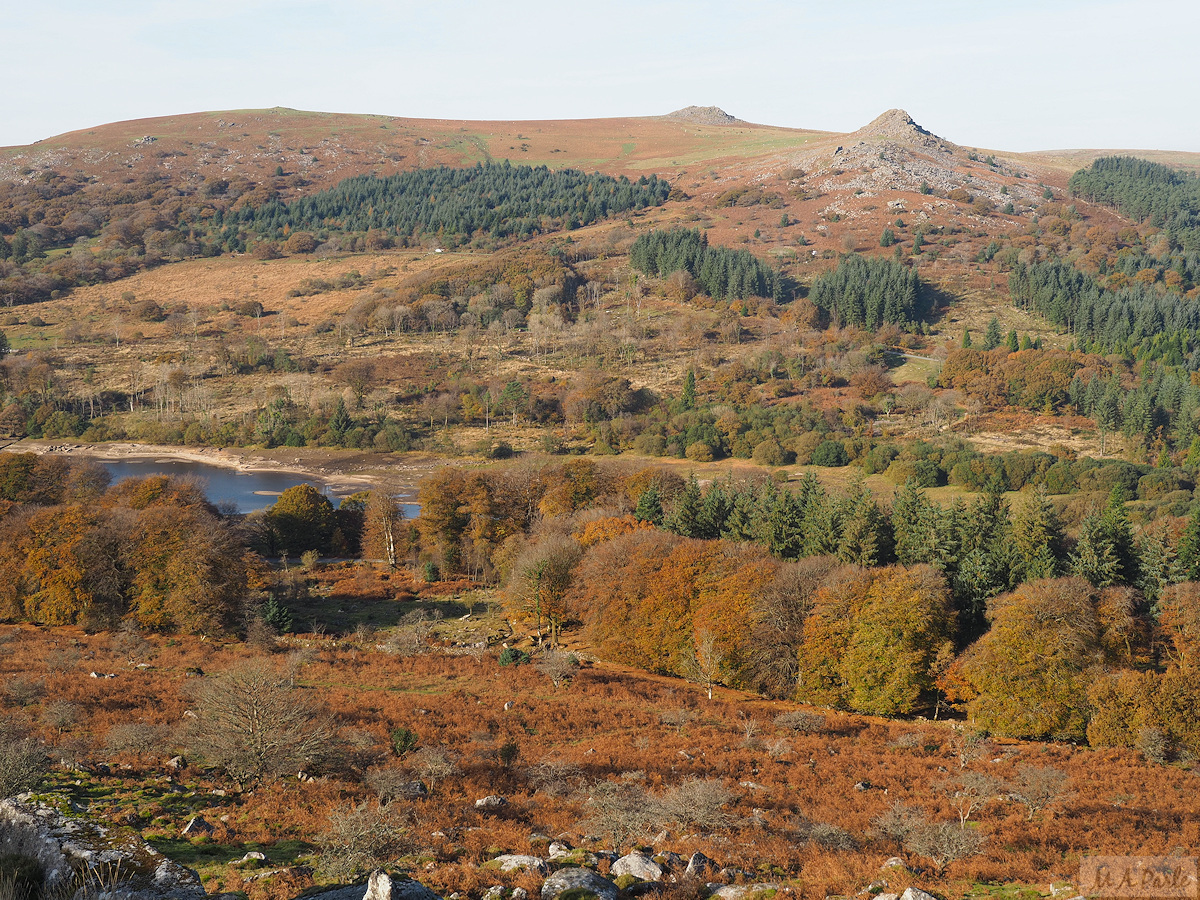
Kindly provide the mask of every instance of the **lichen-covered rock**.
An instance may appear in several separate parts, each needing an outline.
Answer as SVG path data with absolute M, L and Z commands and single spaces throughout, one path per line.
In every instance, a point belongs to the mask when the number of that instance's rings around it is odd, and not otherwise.
M 490 863 L 502 871 L 507 872 L 523 870 L 535 871 L 541 874 L 549 874 L 550 868 L 544 860 L 537 856 L 517 854 L 504 854 L 494 858 Z
M 642 853 L 635 851 L 617 860 L 612 864 L 611 871 L 612 876 L 630 875 L 642 881 L 658 882 L 662 879 L 664 872 L 663 867 L 656 863 L 649 857 Z
M 938 900 L 932 895 L 914 887 L 910 887 L 905 890 L 901 896 L 901 900 Z
M 710 884 L 711 896 L 725 900 L 744 900 L 742 899 L 772 895 L 780 890 L 780 885 L 776 883 L 760 883 L 748 885 L 732 885 Z
M 0 854 L 15 853 L 33 858 L 44 872 L 47 887 L 65 884 L 78 873 L 104 884 L 104 895 L 111 900 L 204 900 L 206 893 L 196 873 L 164 857 L 132 832 L 118 830 L 80 818 L 67 818 L 51 807 L 29 801 L 28 795 L 0 801 Z M 106 875 L 118 872 L 115 883 L 108 881 Z
M 584 895 L 591 895 L 600 900 L 617 900 L 619 892 L 615 884 L 592 871 L 582 868 L 569 867 L 558 870 L 544 882 L 541 893 L 542 900 L 552 900 L 567 891 L 577 891 L 582 893 L 574 895 L 582 900 Z

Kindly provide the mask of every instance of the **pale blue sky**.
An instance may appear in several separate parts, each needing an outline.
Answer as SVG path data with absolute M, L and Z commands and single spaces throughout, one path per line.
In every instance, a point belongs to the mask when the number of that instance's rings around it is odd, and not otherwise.
M 850 131 L 890 107 L 903 107 L 928 129 L 959 143 L 992 149 L 1124 148 L 1200 150 L 1199 62 L 1200 0 L 992 0 L 827 0 L 820 2 L 653 0 L 579 3 L 538 0 L 428 0 L 424 2 L 264 0 L 43 0 L 39 3 L 0 0 L 5 49 L 0 65 L 5 97 L 0 118 L 0 146 L 19 144 L 112 121 L 205 110 L 286 106 L 302 109 L 456 119 L 580 118 L 660 114 L 689 104 L 718 105 L 743 119 L 784 126 Z

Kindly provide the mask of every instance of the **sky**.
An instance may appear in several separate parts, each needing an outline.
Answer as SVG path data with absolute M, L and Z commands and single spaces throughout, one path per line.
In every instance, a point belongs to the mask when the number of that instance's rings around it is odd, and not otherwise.
M 723 0 L 624 0 L 583 2 L 427 0 L 213 0 L 185 3 L 174 0 L 0 0 L 6 48 L 1 58 L 0 146 L 23 144 L 108 122 L 197 111 L 272 107 L 449 119 L 544 119 L 658 115 L 689 105 L 715 105 L 744 120 L 780 126 L 850 132 L 891 107 L 905 108 L 921 126 L 959 144 L 1006 151 L 1082 148 L 1200 150 L 1200 102 L 1194 93 L 1200 70 L 1194 47 L 1200 33 L 1198 0 L 822 0 Z

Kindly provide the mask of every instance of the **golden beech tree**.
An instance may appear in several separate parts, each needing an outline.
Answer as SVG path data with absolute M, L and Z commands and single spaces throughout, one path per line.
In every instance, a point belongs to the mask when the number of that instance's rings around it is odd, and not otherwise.
M 1121 646 L 1124 642 L 1115 634 L 1105 634 L 1096 589 L 1075 577 L 1033 581 L 992 600 L 988 608 L 993 627 L 954 664 L 974 695 L 967 705 L 970 714 L 980 727 L 1011 737 L 1083 740 L 1088 718 L 1088 690 L 1106 662 L 1105 646 Z M 1124 618 L 1108 610 L 1115 622 Z
M 138 536 L 132 554 L 131 614 L 146 628 L 175 629 L 193 633 L 214 633 L 232 621 L 247 588 L 247 573 L 242 551 L 223 524 L 204 512 L 192 509 L 155 508 L 143 512 L 139 519 Z
M 955 615 L 949 590 L 944 578 L 929 566 L 920 565 L 909 568 L 894 566 L 877 572 L 861 605 L 854 613 L 854 629 L 840 667 L 849 690 L 847 701 L 850 707 L 862 712 L 880 715 L 909 714 L 915 709 L 921 696 L 933 691 L 938 665 L 952 653 Z
M 21 576 L 25 613 L 30 620 L 49 625 L 75 624 L 90 608 L 93 601 L 82 559 L 83 542 L 94 521 L 81 506 L 46 507 L 31 516 L 26 526 L 25 561 Z
M 706 683 L 749 684 L 751 660 L 751 628 L 758 598 L 771 582 L 780 564 L 760 548 L 739 546 L 726 542 L 688 539 L 643 526 L 589 546 L 577 570 L 568 600 L 575 616 L 584 623 L 589 638 L 606 656 L 656 671 L 691 677 Z
M 247 553 L 194 485 L 162 477 L 127 481 L 86 503 L 60 504 L 7 515 L 0 540 L 0 615 L 48 624 L 76 624 L 99 628 L 111 627 L 127 616 L 148 628 L 212 633 L 232 625 L 247 590 Z
M 833 573 L 815 593 L 812 613 L 805 626 L 805 638 L 800 647 L 798 693 L 802 699 L 844 707 L 871 714 L 890 715 L 912 713 L 922 698 L 935 690 L 937 675 L 951 652 L 956 617 L 944 578 L 929 566 L 920 565 L 911 567 L 893 566 L 873 571 L 850 566 Z
M 1161 632 L 1168 642 L 1172 661 L 1181 668 L 1200 668 L 1200 582 L 1185 582 L 1165 588 L 1159 604 L 1158 622 Z

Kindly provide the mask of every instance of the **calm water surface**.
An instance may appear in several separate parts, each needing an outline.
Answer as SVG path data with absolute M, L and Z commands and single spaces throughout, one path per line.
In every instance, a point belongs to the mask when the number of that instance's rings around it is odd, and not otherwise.
M 335 490 L 321 480 L 292 473 L 269 471 L 244 472 L 233 469 L 188 460 L 143 458 L 128 460 L 104 460 L 100 461 L 112 474 L 114 483 L 132 477 L 145 477 L 160 474 L 174 476 L 193 476 L 205 483 L 207 496 L 214 504 L 229 503 L 242 514 L 272 506 L 284 490 L 303 483 L 312 484 L 328 496 L 336 507 L 345 496 L 355 492 L 355 488 Z M 401 503 L 406 517 L 415 518 L 419 511 L 419 505 L 411 503 Z

